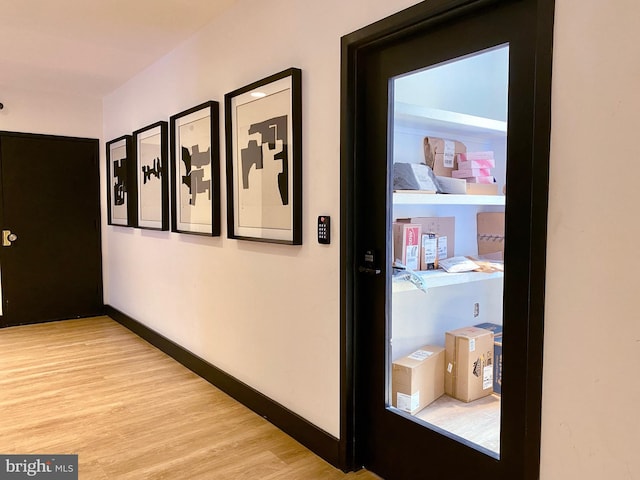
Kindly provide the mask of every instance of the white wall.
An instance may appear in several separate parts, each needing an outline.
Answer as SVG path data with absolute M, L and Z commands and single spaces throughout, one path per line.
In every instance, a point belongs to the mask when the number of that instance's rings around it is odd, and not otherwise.
M 106 227 L 105 260 L 106 302 L 162 333 L 336 436 L 339 432 L 339 236 L 334 226 L 332 246 L 319 246 L 315 241 L 314 218 L 319 214 L 332 214 L 335 227 L 339 221 L 339 98 L 340 36 L 416 2 L 412 1 L 362 0 L 349 1 L 241 0 L 226 15 L 104 100 L 104 137 L 111 139 L 211 98 L 222 103 L 224 93 L 293 65 L 303 69 L 304 207 L 304 245 L 298 248 L 227 240 L 224 226 L 222 237 L 210 239 L 163 233 L 149 233 L 114 227 Z M 634 246 L 640 228 L 634 220 L 640 169 L 635 159 L 640 94 L 636 86 L 640 73 L 640 36 L 636 25 L 640 7 L 634 0 L 620 0 L 614 4 L 592 0 L 557 0 L 554 57 L 553 104 L 542 440 L 542 479 L 640 479 L 640 457 L 636 453 L 640 429 L 640 383 L 634 369 L 640 362 L 640 315 L 635 307 L 637 259 Z
M 474 55 L 448 62 L 408 75 L 397 78 L 394 83 L 394 101 L 482 117 L 502 121 L 507 121 L 509 46 L 502 46 Z
M 640 35 L 637 21 L 640 16 L 640 4 L 634 0 L 603 2 L 592 0 L 556 0 L 552 117 L 552 136 L 543 389 L 542 479 L 640 479 L 640 456 L 637 451 L 640 438 L 640 380 L 636 370 L 640 364 L 640 321 L 637 272 L 640 268 L 637 245 L 640 228 L 638 221 L 640 165 L 637 146 L 640 104 Z
M 199 32 L 196 36 L 104 99 L 104 136 L 107 141 L 210 99 L 220 102 L 222 120 L 224 94 L 292 66 L 303 69 L 303 245 L 299 247 L 264 244 L 226 239 L 226 187 L 222 187 L 223 229 L 221 238 L 205 238 L 167 233 L 152 233 L 117 227 L 107 227 L 105 250 L 105 302 L 170 338 L 333 435 L 339 437 L 339 321 L 339 149 L 340 37 L 412 4 L 414 0 L 301 1 L 297 0 L 240 0 L 224 16 Z M 332 245 L 319 246 L 315 238 L 315 218 L 322 213 L 333 216 Z M 221 130 L 221 155 L 224 160 L 224 144 Z
M 4 109 L 0 110 L 0 130 L 18 132 L 95 138 L 100 138 L 102 133 L 102 104 L 101 99 L 92 97 L 69 95 L 50 92 L 10 89 L 2 87 L 0 91 L 0 102 L 4 104 Z

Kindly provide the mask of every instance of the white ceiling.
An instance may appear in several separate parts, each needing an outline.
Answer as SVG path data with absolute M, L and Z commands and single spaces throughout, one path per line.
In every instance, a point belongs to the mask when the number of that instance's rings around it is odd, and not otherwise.
M 3 87 L 50 92 L 72 93 L 102 97 L 173 49 L 237 0 L 0 0 L 0 97 Z

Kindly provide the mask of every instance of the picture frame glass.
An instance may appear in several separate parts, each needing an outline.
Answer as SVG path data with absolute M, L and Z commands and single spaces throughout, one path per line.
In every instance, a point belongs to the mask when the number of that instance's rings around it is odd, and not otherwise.
M 246 92 L 241 93 L 231 98 L 233 174 L 234 234 L 240 237 L 250 237 L 292 242 L 294 233 L 293 183 L 293 130 L 292 77 L 288 76 Z
M 109 143 L 109 160 L 110 164 L 109 173 L 110 203 L 109 207 L 110 211 L 111 224 L 118 225 L 128 226 L 129 222 L 128 215 L 128 202 L 127 185 L 128 175 L 127 140 L 124 138 L 120 140 Z
M 136 137 L 138 201 L 138 226 L 145 228 L 163 229 L 163 177 L 166 173 L 166 167 L 162 152 L 162 130 L 159 125 L 139 133 Z
M 205 233 L 211 234 L 212 230 L 212 168 L 211 145 L 211 109 L 207 107 L 175 119 L 174 131 L 175 149 L 174 155 L 176 174 L 174 180 L 174 185 L 176 209 L 176 226 L 178 231 Z

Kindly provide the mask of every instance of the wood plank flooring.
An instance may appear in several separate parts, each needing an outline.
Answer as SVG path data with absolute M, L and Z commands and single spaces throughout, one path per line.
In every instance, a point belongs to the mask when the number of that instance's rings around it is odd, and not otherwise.
M 378 479 L 375 475 L 366 471 L 345 474 L 318 457 L 274 426 L 108 317 L 92 318 L 0 329 L 0 454 L 79 454 L 79 478 L 91 480 L 118 479 L 214 480 L 327 479 Z
M 421 411 L 416 413 L 416 417 L 486 448 L 499 455 L 500 451 L 500 397 L 493 394 L 486 397 L 467 403 L 460 401 L 448 396 L 444 395 Z

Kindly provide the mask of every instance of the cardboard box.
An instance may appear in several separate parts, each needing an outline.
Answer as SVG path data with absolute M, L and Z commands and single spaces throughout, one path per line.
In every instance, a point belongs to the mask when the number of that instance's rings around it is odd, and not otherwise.
M 393 250 L 394 260 L 398 259 L 407 267 L 413 270 L 419 270 L 420 266 L 420 255 L 421 227 L 419 224 L 405 223 L 399 223 L 397 222 L 393 224 Z
M 502 337 L 502 333 L 503 329 L 502 325 L 495 324 L 493 323 L 486 322 L 480 324 L 474 325 L 474 327 L 481 328 L 492 331 L 494 335 L 494 340 L 498 337 Z
M 496 183 L 489 184 L 479 183 L 469 183 L 464 179 L 450 178 L 446 176 L 437 176 L 437 178 L 440 188 L 443 193 L 454 194 L 485 195 L 498 195 L 498 184 Z
M 493 179 L 490 168 L 462 168 L 458 167 L 458 170 L 454 170 L 452 173 L 452 178 L 461 178 L 468 179 L 466 178 L 485 177 L 489 177 Z M 490 182 L 476 182 L 479 183 L 494 183 L 494 179 Z
M 503 255 L 504 249 L 505 227 L 505 216 L 504 212 L 482 212 L 477 214 L 477 231 L 478 253 L 480 256 L 489 254 L 500 253 Z
M 493 392 L 494 339 L 493 334 L 490 330 L 474 327 L 466 327 L 445 333 L 445 347 L 446 351 L 445 364 L 445 393 L 464 402 L 469 402 L 487 396 Z
M 458 141 L 434 137 L 425 137 L 423 142 L 425 162 L 433 171 L 435 175 L 451 177 L 451 172 L 457 168 L 456 163 L 456 155 L 466 152 L 466 147 L 463 143 Z
M 491 185 L 496 184 L 496 180 L 494 176 L 488 175 L 490 176 L 482 176 L 464 177 L 467 183 L 483 184 L 487 184 Z
M 444 374 L 445 352 L 443 347 L 427 345 L 407 356 L 397 360 L 392 365 L 392 405 L 401 410 L 414 414 L 421 410 L 444 394 Z
M 463 160 L 467 157 L 463 154 L 459 154 L 457 160 L 458 169 L 477 168 L 495 168 L 495 160 L 492 158 L 473 160 Z
M 413 217 L 409 218 L 400 218 L 395 221 L 399 223 L 404 223 L 419 224 L 423 233 L 433 233 L 437 234 L 438 248 L 438 259 L 440 260 L 455 256 L 455 217 Z
M 502 376 L 502 335 L 496 340 L 494 340 L 494 393 L 501 394 Z
M 502 327 L 503 326 L 491 323 L 482 323 L 474 326 L 476 327 L 491 330 L 494 334 L 494 370 L 493 387 L 494 393 L 501 394 L 502 374 Z
M 494 151 L 472 151 L 470 152 L 466 152 L 459 155 L 459 161 L 490 161 L 494 160 Z M 487 165 L 492 167 L 496 165 Z

